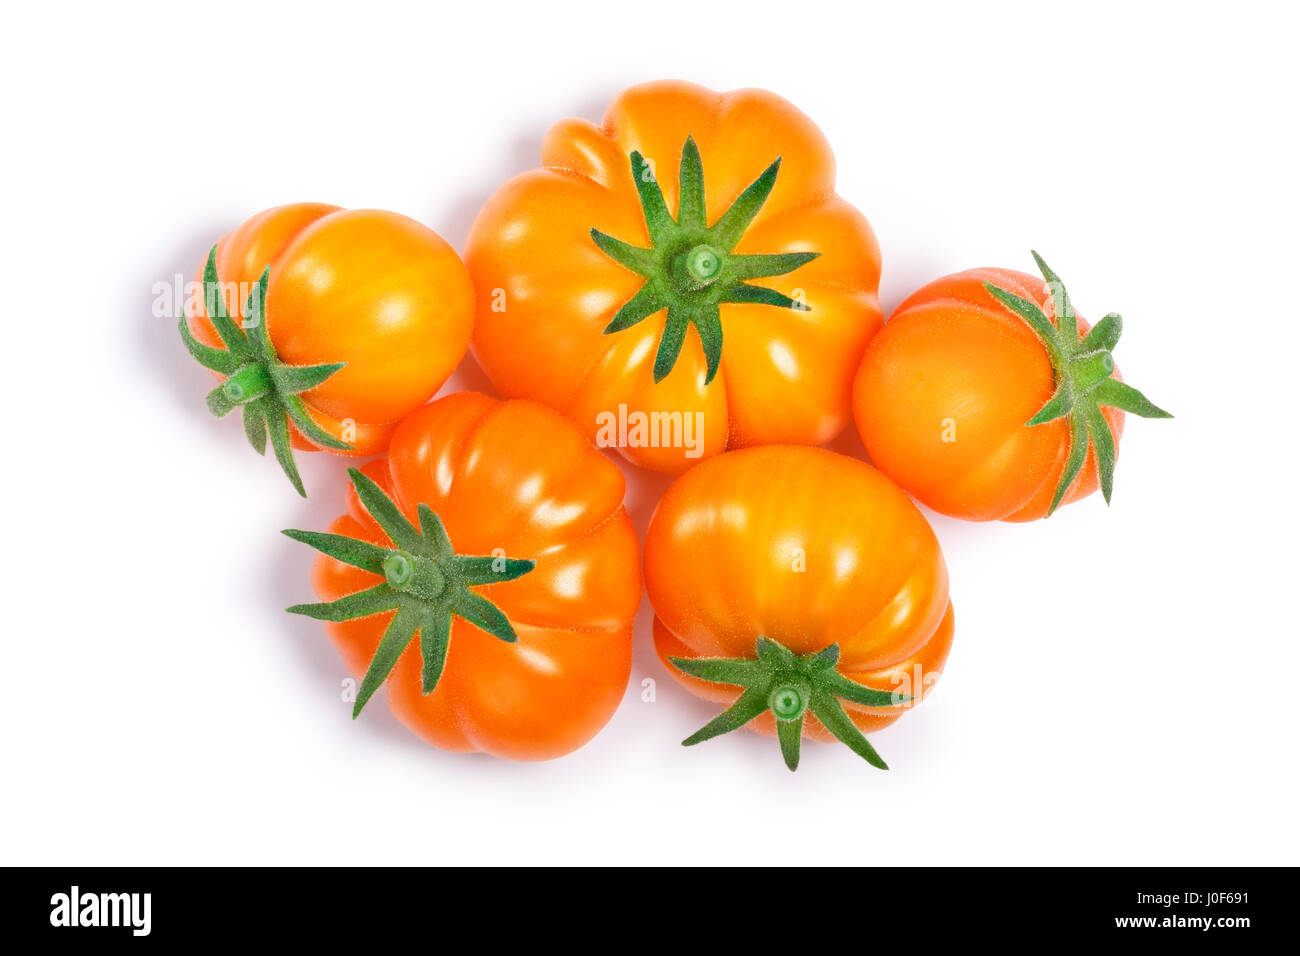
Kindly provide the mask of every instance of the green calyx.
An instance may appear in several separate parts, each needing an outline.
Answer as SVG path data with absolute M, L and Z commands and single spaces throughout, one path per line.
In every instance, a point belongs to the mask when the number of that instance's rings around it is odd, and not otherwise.
M 676 221 L 669 212 L 661 189 L 648 162 L 636 150 L 630 154 L 632 175 L 640 197 L 652 247 L 638 248 L 592 228 L 592 240 L 610 258 L 646 279 L 644 285 L 614 316 L 603 333 L 620 332 L 667 308 L 667 321 L 654 364 L 654 381 L 659 383 L 674 367 L 684 342 L 688 325 L 696 327 L 707 362 L 706 384 L 712 381 L 719 366 L 723 342 L 719 306 L 723 303 L 763 304 L 809 312 L 809 306 L 774 290 L 745 281 L 788 274 L 821 254 L 816 251 L 763 255 L 739 255 L 732 252 L 770 194 L 781 163 L 778 157 L 710 227 L 707 223 L 702 162 L 695 140 L 689 136 L 683 145 L 679 173 L 679 207 Z
M 355 468 L 348 472 L 362 504 L 395 546 L 390 548 L 340 535 L 288 529 L 282 533 L 346 564 L 384 577 L 383 583 L 332 602 L 294 605 L 286 611 L 330 622 L 350 620 L 396 610 L 364 677 L 353 708 L 354 719 L 387 678 L 418 631 L 422 658 L 422 693 L 431 694 L 441 677 L 449 645 L 452 616 L 457 615 L 496 638 L 511 644 L 519 640 L 506 614 L 471 588 L 516 579 L 535 568 L 535 560 L 456 555 L 441 520 L 425 503 L 418 506 L 420 529 L 415 528 L 386 493 L 373 481 Z
M 204 269 L 204 292 L 208 316 L 226 349 L 207 346 L 195 339 L 184 316 L 179 319 L 179 332 L 187 350 L 201 365 L 226 376 L 225 381 L 206 395 L 207 408 L 219 418 L 241 406 L 247 440 L 258 453 L 264 455 L 268 436 L 280 466 L 300 495 L 307 496 L 292 453 L 289 420 L 306 438 L 323 447 L 347 451 L 353 447 L 324 431 L 309 415 L 299 394 L 317 386 L 343 367 L 343 362 L 308 366 L 291 366 L 280 363 L 264 322 L 269 266 L 247 298 L 242 329 L 229 315 L 216 265 L 216 245 L 211 249 Z
M 1052 515 L 1083 468 L 1090 445 L 1095 449 L 1101 490 L 1108 505 L 1111 499 L 1116 455 L 1115 438 L 1100 408 L 1114 407 L 1145 418 L 1173 418 L 1171 414 L 1154 405 L 1140 391 L 1112 377 L 1115 367 L 1112 353 L 1122 332 L 1122 317 L 1115 312 L 1107 315 L 1080 339 L 1077 316 L 1063 283 L 1037 252 L 1031 252 L 1051 292 L 1057 320 L 1054 324 L 1036 304 L 985 281 L 984 287 L 999 302 L 1024 321 L 1041 339 L 1053 367 L 1055 386 L 1053 395 L 1025 425 L 1036 426 L 1062 418 L 1069 418 L 1070 440 L 1064 469 L 1047 514 Z
M 832 644 L 820 651 L 799 656 L 771 638 L 759 637 L 756 644 L 756 658 L 668 658 L 683 673 L 711 682 L 741 686 L 744 690 L 732 706 L 682 742 L 687 747 L 742 727 L 769 709 L 776 719 L 778 738 L 786 765 L 792 771 L 798 768 L 804 716 L 810 712 L 828 731 L 874 767 L 888 769 L 886 764 L 846 713 L 840 699 L 871 707 L 898 707 L 910 702 L 911 696 L 869 688 L 841 675 L 836 669 L 840 654 L 838 644 Z

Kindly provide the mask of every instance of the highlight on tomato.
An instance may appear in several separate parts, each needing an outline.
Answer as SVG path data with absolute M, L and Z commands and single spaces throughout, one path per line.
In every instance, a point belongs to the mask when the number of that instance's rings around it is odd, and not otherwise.
M 300 203 L 271 208 L 249 219 L 214 245 L 199 273 L 205 296 L 188 302 L 179 329 L 189 354 L 224 380 L 206 396 L 209 409 L 219 418 L 240 407 L 248 442 L 262 455 L 269 439 L 280 466 L 301 496 L 306 494 L 292 452 L 293 447 L 369 456 L 383 451 L 398 421 L 430 399 L 460 362 L 467 349 L 473 321 L 473 287 L 457 252 L 432 230 L 405 216 L 380 210 L 346 210 L 320 203 Z
M 662 81 L 631 87 L 614 101 L 601 126 L 570 119 L 553 126 L 542 145 L 542 166 L 507 183 L 489 200 L 473 227 L 465 255 L 478 299 L 473 351 L 497 389 L 505 395 L 540 400 L 570 416 L 601 446 L 613 446 L 637 465 L 674 474 L 729 447 L 777 443 L 817 444 L 835 437 L 848 422 L 852 378 L 862 350 L 882 322 L 877 296 L 881 254 L 864 215 L 836 194 L 834 158 L 824 135 L 802 112 L 770 92 L 750 89 L 722 94 L 685 82 Z
M 455 393 L 409 415 L 395 430 L 387 456 L 353 471 L 347 511 L 324 533 L 290 530 L 284 533 L 319 550 L 312 581 L 321 603 L 297 605 L 287 610 L 324 621 L 349 670 L 362 678 L 353 713 L 354 718 L 386 680 L 389 706 L 400 721 L 429 744 L 450 751 L 480 751 L 515 760 L 541 760 L 563 755 L 583 745 L 606 724 L 622 698 L 630 674 L 633 618 L 642 594 L 637 537 L 623 505 L 624 476 L 563 415 L 533 402 L 495 400 L 476 393 Z
M 940 278 L 907 297 L 866 350 L 854 384 L 854 420 L 872 462 L 925 505 L 946 515 L 971 520 L 1029 521 L 1048 516 L 1061 505 L 1080 500 L 1100 488 L 1109 504 L 1125 411 L 1148 419 L 1173 417 L 1122 380 L 1112 354 L 1121 334 L 1122 317 L 1112 312 L 1092 327 L 1077 314 L 1062 281 L 1035 252 L 1042 278 L 1007 269 L 975 269 Z
M 946 565 L 934 533 L 912 501 L 886 477 L 866 463 L 821 449 L 798 446 L 771 446 L 725 453 L 698 465 L 671 484 L 650 521 L 644 548 L 645 580 L 654 611 L 653 636 L 657 652 L 672 674 L 692 692 L 727 708 L 683 743 L 689 746 L 744 726 L 778 738 L 787 767 L 797 768 L 801 738 L 837 739 L 875 767 L 887 767 L 864 734 L 890 724 L 931 689 L 945 662 L 954 632 Z

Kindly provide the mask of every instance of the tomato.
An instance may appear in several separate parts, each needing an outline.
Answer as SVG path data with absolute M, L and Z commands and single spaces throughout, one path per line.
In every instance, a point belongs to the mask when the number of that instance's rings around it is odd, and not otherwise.
M 389 705 L 402 724 L 434 746 L 451 751 L 480 751 L 520 761 L 560 756 L 584 744 L 607 722 L 621 700 L 630 672 L 633 618 L 642 594 L 636 533 L 623 506 L 624 480 L 617 467 L 589 444 L 573 424 L 549 408 L 527 401 L 500 402 L 476 393 L 457 393 L 423 407 L 396 427 L 387 456 L 353 472 L 348 513 L 334 521 L 328 534 L 285 532 L 321 551 L 312 580 L 322 602 L 288 609 L 330 622 L 328 630 L 351 672 L 363 676 L 353 716 L 386 679 Z
M 866 463 L 821 449 L 798 446 L 771 446 L 725 453 L 699 465 L 675 481 L 662 498 L 647 530 L 644 559 L 646 584 L 654 612 L 653 636 L 658 654 L 678 680 L 695 694 L 731 707 L 684 743 L 692 744 L 743 725 L 779 738 L 788 767 L 797 766 L 800 736 L 840 739 L 875 766 L 885 766 L 861 732 L 884 728 L 933 685 L 945 663 L 954 631 L 946 567 L 939 545 L 925 518 L 898 487 Z
M 637 465 L 675 473 L 725 448 L 775 443 L 817 444 L 835 437 L 848 421 L 852 377 L 862 350 L 882 322 L 877 296 L 880 267 L 879 248 L 867 219 L 835 193 L 834 157 L 821 131 L 791 104 L 764 90 L 744 90 L 723 94 L 682 82 L 656 82 L 630 88 L 611 105 L 602 126 L 572 119 L 553 126 L 542 145 L 542 168 L 517 176 L 489 200 L 473 227 L 465 255 L 479 299 L 472 349 L 498 391 L 544 402 L 572 417 L 599 445 L 614 445 Z
M 1109 314 L 1094 328 L 1076 314 L 1060 278 L 1034 253 L 1044 278 L 1004 269 L 975 269 L 938 279 L 905 299 L 867 349 L 855 380 L 853 404 L 856 425 L 873 463 L 919 500 L 945 515 L 974 520 L 1029 521 L 1050 515 L 1060 504 L 1076 501 L 1100 488 L 1109 503 L 1117 450 L 1126 411 L 1145 417 L 1172 417 L 1122 381 L 1111 354 L 1123 328 L 1119 314 Z
M 467 351 L 473 320 L 473 290 L 466 269 L 454 250 L 432 230 L 395 212 L 344 209 L 314 202 L 274 207 L 256 215 L 218 242 L 199 274 L 206 296 L 188 302 L 180 333 L 194 357 L 226 380 L 207 397 L 210 409 L 219 417 L 242 405 L 246 433 L 255 450 L 264 454 L 268 434 L 280 464 L 300 494 L 305 494 L 290 448 L 325 449 L 358 456 L 382 453 L 398 421 L 425 402 L 439 389 Z

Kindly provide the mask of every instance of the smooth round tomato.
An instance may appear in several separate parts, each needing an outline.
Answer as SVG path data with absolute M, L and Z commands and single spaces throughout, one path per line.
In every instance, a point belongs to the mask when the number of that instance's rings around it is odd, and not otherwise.
M 763 733 L 781 735 L 789 764 L 800 734 L 819 739 L 837 737 L 874 762 L 878 761 L 860 732 L 880 729 L 900 717 L 905 701 L 890 698 L 898 693 L 918 700 L 940 674 L 952 640 L 953 622 L 946 566 L 935 535 L 917 508 L 894 483 L 866 463 L 821 449 L 798 446 L 772 446 L 726 453 L 703 463 L 676 480 L 663 497 L 649 524 L 644 551 L 645 580 L 655 615 L 653 633 L 657 651 L 675 677 L 696 695 L 741 709 L 736 719 Z
M 852 377 L 862 349 L 882 323 L 877 301 L 880 253 L 868 220 L 835 193 L 834 157 L 823 135 L 806 116 L 772 93 L 750 89 L 725 94 L 675 80 L 632 87 L 616 99 L 601 126 L 578 120 L 561 121 L 544 138 L 541 167 L 511 181 L 489 200 L 472 229 L 465 257 L 478 293 L 473 352 L 502 394 L 540 400 L 566 413 L 601 445 L 614 446 L 637 465 L 674 473 L 726 448 L 775 443 L 817 444 L 835 437 L 847 422 Z
M 221 239 L 215 247 L 215 274 L 221 284 L 221 297 L 192 301 L 187 306 L 188 328 L 200 345 L 223 351 L 229 348 L 210 317 L 209 308 L 219 301 L 237 325 L 257 324 L 258 316 L 247 316 L 248 301 L 264 271 L 269 269 L 263 311 L 272 352 L 270 377 L 257 368 L 214 369 L 226 376 L 254 376 L 266 391 L 250 399 L 248 390 L 213 411 L 239 404 L 261 410 L 274 442 L 278 430 L 286 430 L 298 448 L 326 448 L 348 454 L 372 455 L 383 451 L 398 421 L 429 400 L 457 366 L 468 347 L 473 320 L 473 289 L 466 269 L 454 250 L 432 230 L 400 214 L 375 210 L 345 210 L 327 204 L 301 203 L 266 209 Z M 320 369 L 324 377 L 297 394 L 284 387 L 289 377 L 275 371 L 281 365 L 293 370 Z M 242 329 L 255 346 L 260 328 Z M 210 277 L 201 266 L 199 280 Z
M 855 423 L 873 463 L 923 503 L 941 513 L 970 520 L 1028 521 L 1047 516 L 1059 505 L 1081 499 L 1102 487 L 1108 499 L 1125 409 L 1147 417 L 1169 417 L 1122 380 L 1110 354 L 1122 329 L 1118 315 L 1110 314 L 1094 329 L 1075 313 L 1062 284 L 1039 259 L 1044 278 L 1006 269 L 975 269 L 938 279 L 906 298 L 867 349 L 855 380 L 853 403 Z
M 476 393 L 457 393 L 431 403 L 405 419 L 396 429 L 387 455 L 355 474 L 347 513 L 331 524 L 330 535 L 288 532 L 324 552 L 314 566 L 313 585 L 323 603 L 290 609 L 323 619 L 349 670 L 364 678 L 356 710 L 386 678 L 389 706 L 402 723 L 433 746 L 452 751 L 480 751 L 516 760 L 546 759 L 568 753 L 588 741 L 611 717 L 622 697 L 630 673 L 633 618 L 641 595 L 637 538 L 623 504 L 623 475 L 567 420 L 549 408 L 527 401 L 500 402 Z

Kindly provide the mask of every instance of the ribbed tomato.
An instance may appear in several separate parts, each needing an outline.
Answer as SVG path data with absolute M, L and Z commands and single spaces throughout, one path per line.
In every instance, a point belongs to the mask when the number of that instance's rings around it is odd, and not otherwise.
M 329 533 L 285 532 L 321 551 L 312 580 L 323 602 L 288 609 L 323 620 L 350 670 L 363 676 L 353 716 L 387 679 L 389 707 L 407 727 L 434 746 L 453 751 L 481 751 L 520 761 L 560 756 L 584 744 L 607 722 L 623 696 L 630 670 L 633 617 L 642 594 L 636 535 L 623 505 L 624 481 L 620 470 L 589 444 L 573 424 L 549 408 L 523 400 L 501 403 L 480 394 L 456 393 L 426 406 L 404 420 L 394 433 L 387 457 L 354 471 L 348 513 L 332 523 Z
M 745 725 L 779 737 L 788 766 L 797 765 L 801 734 L 818 739 L 838 738 L 874 765 L 885 766 L 861 732 L 886 727 L 931 686 L 945 662 L 954 632 L 946 566 L 931 527 L 905 494 L 886 477 L 861 461 L 820 449 L 795 446 L 774 446 L 725 453 L 690 470 L 667 490 L 651 520 L 645 543 L 645 579 L 654 612 L 655 649 L 673 674 L 694 693 L 731 707 L 685 743 L 692 744 Z
M 473 351 L 499 392 L 545 402 L 569 415 L 600 444 L 615 446 L 635 464 L 675 473 L 725 448 L 781 442 L 815 444 L 834 438 L 848 421 L 851 381 L 863 348 L 882 322 L 878 304 L 879 250 L 868 220 L 835 193 L 834 157 L 820 130 L 788 102 L 761 89 L 720 93 L 682 82 L 656 82 L 630 88 L 611 105 L 601 126 L 572 119 L 553 126 L 542 145 L 542 168 L 518 176 L 491 198 L 474 224 L 465 256 L 478 294 Z

